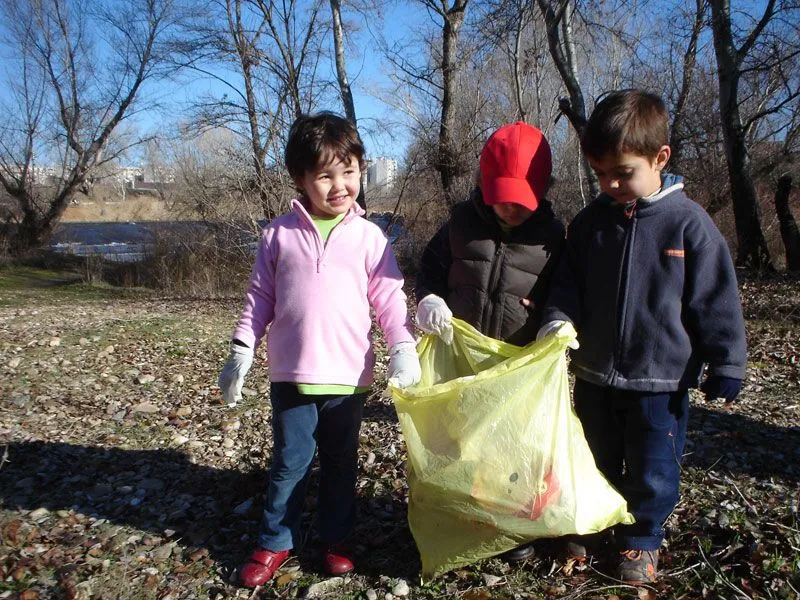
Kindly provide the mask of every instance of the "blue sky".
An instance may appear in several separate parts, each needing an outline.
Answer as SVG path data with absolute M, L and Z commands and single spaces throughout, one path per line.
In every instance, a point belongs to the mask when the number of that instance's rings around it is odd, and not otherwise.
M 379 89 L 389 85 L 383 58 L 374 37 L 383 35 L 389 43 L 406 39 L 420 31 L 422 24 L 432 25 L 431 18 L 420 4 L 412 2 L 394 3 L 385 7 L 383 21 L 373 19 L 367 24 L 362 15 L 345 9 L 344 18 L 345 24 L 354 26 L 355 31 L 349 36 L 350 43 L 347 49 L 347 66 L 361 132 L 370 157 L 387 156 L 402 160 L 409 141 L 405 130 L 401 127 L 391 127 L 391 136 L 379 131 L 379 125 L 390 121 L 399 120 L 391 108 L 377 99 Z M 161 104 L 161 110 L 142 112 L 128 121 L 142 131 L 153 131 L 169 134 L 177 130 L 177 126 L 186 116 L 186 110 L 193 100 L 204 94 L 220 95 L 228 91 L 223 84 L 187 71 L 178 81 L 168 80 L 159 83 L 149 82 L 139 93 L 144 108 L 153 97 Z M 0 81 L 14 77 L 16 49 L 8 45 L 7 24 L 0 24 Z M 320 77 L 336 82 L 333 62 L 320 66 Z M 11 98 L 7 85 L 0 85 L 0 102 L 7 106 Z M 341 102 L 334 98 L 330 105 L 317 107 L 343 113 Z M 321 20 L 330 21 L 330 9 L 327 2 L 323 2 L 320 14 Z M 138 152 L 133 151 L 126 162 L 136 163 Z M 327 46 L 332 51 L 332 34 Z M 102 60 L 103 52 L 99 51 L 97 60 Z M 98 41 L 100 48 L 104 42 Z
M 402 5 L 386 6 L 383 22 L 373 21 L 366 25 L 361 15 L 345 12 L 344 17 L 345 23 L 355 25 L 357 30 L 349 35 L 349 45 L 347 49 L 347 66 L 360 130 L 370 157 L 388 156 L 402 161 L 409 139 L 404 127 L 390 127 L 391 134 L 380 131 L 387 123 L 397 120 L 396 111 L 379 99 L 379 90 L 389 85 L 384 59 L 377 46 L 376 36 L 383 35 L 389 43 L 406 39 L 425 24 L 432 24 L 431 18 L 419 4 L 407 3 Z M 212 79 L 189 73 L 182 78 L 181 83 L 166 82 L 152 90 L 164 105 L 164 111 L 162 115 L 150 114 L 143 115 L 137 120 L 143 127 L 162 129 L 175 123 L 182 115 L 185 108 L 200 95 L 211 94 L 218 96 L 227 91 L 224 85 Z M 320 66 L 320 76 L 335 81 L 335 72 L 332 64 Z M 334 99 L 333 104 L 318 108 L 343 113 L 342 103 Z M 329 4 L 324 3 L 321 15 L 323 19 L 330 19 Z M 332 52 L 332 35 L 328 45 Z

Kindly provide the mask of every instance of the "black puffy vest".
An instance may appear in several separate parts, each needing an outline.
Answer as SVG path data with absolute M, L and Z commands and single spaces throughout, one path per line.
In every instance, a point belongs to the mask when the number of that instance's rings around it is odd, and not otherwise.
M 547 283 L 564 242 L 564 226 L 554 215 L 549 202 L 544 201 L 525 223 L 506 232 L 501 229 L 492 210 L 484 204 L 479 193 L 474 193 L 470 199 L 455 206 L 452 212 L 449 228 L 452 262 L 449 270 L 447 303 L 455 316 L 470 323 L 486 335 L 518 345 L 524 345 L 534 340 L 538 330 L 542 305 L 546 299 Z M 534 305 L 526 309 L 519 303 L 522 298 L 529 298 Z

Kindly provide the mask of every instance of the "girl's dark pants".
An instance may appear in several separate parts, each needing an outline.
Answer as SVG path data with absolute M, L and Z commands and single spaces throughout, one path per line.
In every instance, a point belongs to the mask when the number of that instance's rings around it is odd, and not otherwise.
M 322 542 L 333 543 L 341 541 L 353 532 L 356 509 L 357 454 L 359 443 L 359 432 L 365 393 L 349 395 L 306 395 L 299 393 L 295 384 L 276 382 L 270 386 L 272 410 L 273 448 L 268 491 L 263 513 L 259 542 L 260 547 L 276 551 L 300 547 L 302 540 L 300 526 L 310 469 L 315 452 L 319 448 L 320 477 L 316 515 L 316 528 Z
M 660 548 L 664 535 L 663 524 L 675 507 L 679 498 L 680 465 L 686 437 L 688 409 L 688 394 L 686 390 L 664 393 L 634 392 L 596 385 L 577 379 L 574 390 L 574 406 L 599 469 L 627 501 L 629 510 L 637 521 L 632 525 L 620 525 L 615 527 L 616 538 L 622 549 L 653 550 Z

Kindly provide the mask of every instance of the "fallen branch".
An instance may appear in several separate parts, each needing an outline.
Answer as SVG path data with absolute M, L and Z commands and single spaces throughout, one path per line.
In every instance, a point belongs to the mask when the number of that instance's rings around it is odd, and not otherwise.
M 795 533 L 800 533 L 800 529 L 798 529 L 791 527 L 775 522 L 768 522 L 764 524 L 771 526 L 786 529 Z
M 751 596 L 748 595 L 742 590 L 729 581 L 729 579 L 719 570 L 712 565 L 705 553 L 699 540 L 698 539 L 697 545 L 702 558 L 705 563 L 723 583 L 736 592 L 742 597 L 749 600 L 753 600 Z
M 754 516 L 758 516 L 759 514 L 755 507 L 747 500 L 741 492 L 732 478 L 728 477 L 728 481 L 733 487 L 743 501 L 752 512 Z
M 694 570 L 699 566 L 701 566 L 703 563 L 698 562 L 679 570 L 665 572 L 664 575 L 671 577 L 675 577 L 680 575 L 686 572 Z

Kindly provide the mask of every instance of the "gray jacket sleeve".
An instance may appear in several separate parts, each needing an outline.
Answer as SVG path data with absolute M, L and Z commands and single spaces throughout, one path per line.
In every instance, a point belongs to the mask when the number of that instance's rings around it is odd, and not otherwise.
M 701 359 L 709 365 L 710 374 L 740 379 L 744 379 L 747 359 L 744 321 L 735 270 L 726 242 L 712 221 L 708 217 L 702 242 L 691 254 L 686 266 L 686 285 L 684 303 L 685 307 L 686 327 L 698 348 Z
M 563 245 L 550 281 L 549 290 L 541 319 L 541 325 L 556 320 L 568 321 L 576 325 L 580 315 L 580 293 L 578 281 L 582 263 L 580 257 L 580 250 L 577 243 L 581 238 L 581 234 L 575 232 L 575 222 L 568 227 L 567 238 Z
M 452 261 L 452 256 L 450 248 L 449 229 L 449 221 L 443 225 L 429 242 L 422 255 L 416 279 L 415 293 L 417 302 L 429 294 L 434 294 L 446 300 L 448 293 L 448 277 Z

